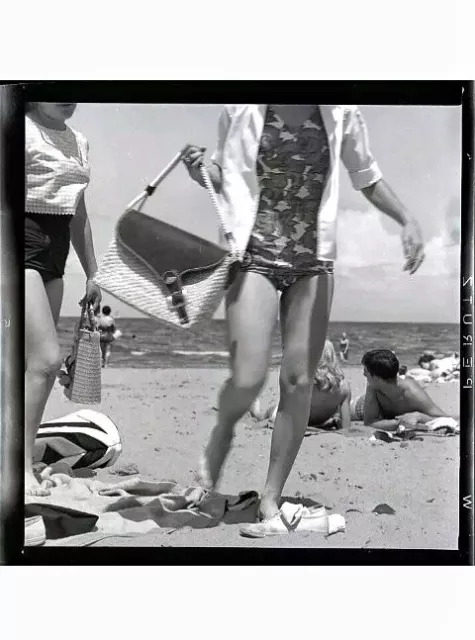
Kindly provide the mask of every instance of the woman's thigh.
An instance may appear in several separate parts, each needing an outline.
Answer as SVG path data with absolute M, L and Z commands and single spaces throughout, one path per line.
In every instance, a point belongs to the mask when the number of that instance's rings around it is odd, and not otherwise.
M 311 383 L 323 349 L 327 333 L 334 288 L 333 275 L 323 274 L 317 276 L 302 278 L 292 285 L 283 293 L 281 303 L 281 324 L 283 351 L 281 370 L 281 377 L 291 383 L 302 382 Z
M 269 364 L 273 335 L 276 326 L 278 307 L 278 294 L 275 288 L 265 276 L 252 272 L 240 272 L 229 289 L 226 301 L 226 312 L 228 339 L 228 344 L 231 360 L 231 367 L 234 381 L 237 386 L 253 387 L 262 383 L 265 378 Z
M 40 274 L 36 270 L 25 269 L 25 342 L 27 362 L 32 358 L 53 363 L 59 359 L 59 348 L 57 336 L 56 325 L 60 310 L 62 298 L 62 282 L 55 284 L 53 280 L 45 285 Z

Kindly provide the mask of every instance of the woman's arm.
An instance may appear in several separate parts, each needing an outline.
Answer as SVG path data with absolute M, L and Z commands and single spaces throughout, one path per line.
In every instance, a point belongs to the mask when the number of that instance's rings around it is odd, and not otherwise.
M 344 429 L 349 429 L 351 426 L 351 413 L 350 409 L 351 395 L 351 388 L 347 380 L 342 381 L 342 389 L 344 393 L 343 400 L 340 406 L 341 427 Z
M 86 298 L 87 302 L 93 305 L 95 310 L 99 305 L 101 300 L 101 293 L 97 284 L 93 281 L 98 269 L 94 250 L 91 227 L 85 204 L 84 194 L 79 201 L 77 208 L 76 213 L 72 219 L 70 227 L 71 235 L 71 241 L 80 261 L 87 278 L 86 291 Z
M 343 429 L 349 429 L 351 426 L 350 397 L 346 397 L 343 401 L 340 407 L 341 425 Z
M 361 191 L 368 201 L 379 210 L 393 219 L 403 227 L 401 240 L 403 245 L 404 256 L 406 260 L 404 268 L 412 274 L 418 269 L 424 259 L 422 235 L 418 223 L 407 211 L 402 203 L 383 178 L 381 172 L 370 151 L 369 138 L 365 122 L 358 107 L 347 108 L 344 124 L 344 131 L 341 156 L 350 176 L 354 188 Z

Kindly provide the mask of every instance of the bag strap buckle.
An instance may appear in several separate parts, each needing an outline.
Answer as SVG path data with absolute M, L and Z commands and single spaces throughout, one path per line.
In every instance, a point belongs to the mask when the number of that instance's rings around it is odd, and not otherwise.
M 186 301 L 182 286 L 182 282 L 180 274 L 175 270 L 170 270 L 162 273 L 162 279 L 169 292 L 170 296 L 171 307 L 177 314 L 181 324 L 188 324 L 189 320 L 186 309 Z

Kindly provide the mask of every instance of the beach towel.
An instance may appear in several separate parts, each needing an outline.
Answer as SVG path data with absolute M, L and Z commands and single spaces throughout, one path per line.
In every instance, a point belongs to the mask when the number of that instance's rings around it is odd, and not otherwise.
M 373 433 L 369 440 L 373 441 L 378 440 L 390 443 L 392 442 L 406 440 L 423 440 L 423 436 L 457 436 L 460 432 L 460 427 L 458 422 L 454 419 L 450 417 L 439 417 L 427 422 L 424 429 L 418 427 L 410 428 L 400 425 L 397 430 L 393 432 L 377 429 Z
M 78 535 L 78 545 L 84 546 L 106 537 L 145 535 L 153 531 L 167 532 L 181 527 L 204 528 L 213 527 L 223 522 L 229 524 L 255 521 L 257 516 L 258 494 L 252 491 L 233 496 L 227 496 L 197 487 L 183 487 L 174 481 L 149 482 L 136 477 L 113 483 L 105 483 L 93 478 L 75 477 L 71 469 L 66 473 L 52 473 L 50 468 L 42 473 L 52 495 L 31 497 L 25 506 L 25 516 L 39 515 L 43 517 L 46 531 L 46 546 L 60 546 L 63 540 L 70 546 L 74 546 L 74 538 Z

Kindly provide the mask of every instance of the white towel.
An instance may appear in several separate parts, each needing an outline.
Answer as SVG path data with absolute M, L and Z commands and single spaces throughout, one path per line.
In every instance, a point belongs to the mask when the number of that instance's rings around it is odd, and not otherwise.
M 430 431 L 432 431 L 443 428 L 447 428 L 452 430 L 457 433 L 461 430 L 460 429 L 458 422 L 454 419 L 450 417 L 440 417 L 429 421 L 426 425 Z

